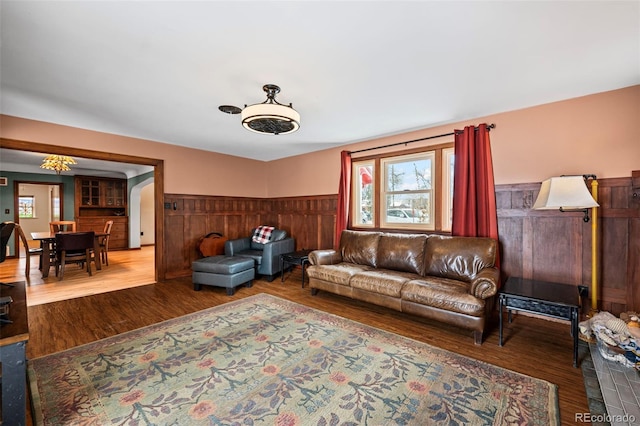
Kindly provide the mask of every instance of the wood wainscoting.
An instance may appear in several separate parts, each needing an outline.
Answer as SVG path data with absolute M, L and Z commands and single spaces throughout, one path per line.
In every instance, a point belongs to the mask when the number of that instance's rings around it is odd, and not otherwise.
M 284 229 L 296 239 L 296 249 L 333 247 L 337 195 L 328 195 L 267 199 L 169 194 L 165 194 L 164 251 L 166 278 L 186 277 L 191 274 L 191 262 L 200 257 L 196 248 L 198 239 L 209 232 L 219 232 L 229 239 L 247 236 L 256 225 L 269 224 Z M 540 183 L 496 185 L 496 192 L 502 260 L 501 268 L 503 277 L 516 276 L 532 279 L 588 286 L 590 292 L 591 274 L 591 223 L 584 223 L 582 213 L 562 213 L 558 211 L 536 211 L 530 210 L 539 192 Z M 640 188 L 636 188 L 631 177 L 599 179 L 599 217 L 600 309 L 610 311 L 616 315 L 625 311 L 640 311 L 640 195 Z
M 531 279 L 587 286 L 591 292 L 591 270 L 592 224 L 583 222 L 583 213 L 564 213 L 557 211 L 537 211 L 531 210 L 539 191 L 540 183 L 530 184 L 498 185 L 496 191 L 503 277 L 518 276 Z M 599 261 L 599 308 L 617 315 L 625 311 L 640 311 L 640 197 L 635 197 L 631 178 L 599 179 L 598 200 L 598 243 L 597 250 Z
M 173 278 L 191 275 L 191 263 L 201 257 L 197 251 L 197 243 L 200 238 L 210 232 L 218 232 L 231 239 L 249 236 L 252 229 L 260 225 L 270 225 L 285 230 L 296 239 L 296 249 L 331 248 L 333 245 L 337 199 L 337 195 L 327 195 L 266 199 L 214 196 L 201 196 L 170 194 L 165 194 L 164 201 L 165 212 L 164 219 L 165 251 L 164 255 L 166 278 Z

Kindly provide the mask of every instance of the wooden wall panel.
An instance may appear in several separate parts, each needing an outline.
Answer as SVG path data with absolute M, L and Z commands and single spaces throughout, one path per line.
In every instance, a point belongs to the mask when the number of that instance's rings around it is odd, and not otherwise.
M 183 271 L 187 265 L 186 264 L 188 257 L 188 245 L 185 243 L 183 231 L 184 227 L 184 217 L 175 215 L 165 215 L 165 224 L 164 228 L 165 234 L 165 242 L 168 242 L 165 246 L 164 260 L 165 266 L 165 276 L 168 278 L 174 278 L 173 271 Z
M 165 194 L 164 202 L 170 207 L 165 210 L 164 242 L 166 277 L 189 276 L 197 239 L 205 233 L 216 231 L 231 239 L 247 236 L 253 227 L 262 224 L 270 224 L 286 230 L 296 239 L 296 249 L 333 248 L 337 200 L 337 195 L 330 195 L 265 199 Z M 591 224 L 582 222 L 583 213 L 562 213 L 558 211 L 536 211 L 530 210 L 539 192 L 540 183 L 497 185 L 496 194 L 503 278 L 517 276 L 591 287 Z M 640 187 L 636 188 L 630 178 L 599 179 L 599 256 L 600 308 L 616 314 L 626 310 L 640 311 Z M 636 180 L 640 186 L 640 172 Z
M 601 277 L 606 280 L 606 287 L 613 289 L 626 289 L 626 280 L 628 259 L 629 229 L 630 222 L 624 219 L 603 217 L 601 221 L 602 225 L 602 229 L 608 231 L 601 234 L 599 248 Z
M 184 241 L 188 247 L 187 253 L 188 255 L 188 260 L 187 260 L 189 267 L 193 261 L 199 258 L 200 254 L 196 248 L 201 237 L 209 233 L 208 220 L 208 215 L 201 213 L 196 213 L 185 218 Z
M 496 187 L 500 241 L 503 259 L 502 266 L 503 277 L 517 276 L 591 287 L 591 223 L 582 222 L 583 213 L 563 213 L 556 211 L 535 211 L 530 209 L 538 194 L 540 184 L 500 185 Z M 598 275 L 600 292 L 599 299 L 600 309 L 609 311 L 615 314 L 628 310 L 640 311 L 640 188 L 634 190 L 631 178 L 599 179 L 598 240 L 597 251 L 599 259 Z
M 630 220 L 630 234 L 629 255 L 629 263 L 626 276 L 627 276 L 627 300 L 631 301 L 635 307 L 635 309 L 640 311 L 640 218 L 634 218 Z M 636 211 L 640 211 L 640 198 L 638 198 L 637 201 Z
M 196 246 L 199 238 L 210 232 L 219 232 L 229 239 L 246 237 L 257 225 L 271 225 L 285 230 L 296 239 L 296 249 L 328 248 L 333 246 L 333 237 L 337 196 L 298 197 L 274 199 L 263 199 L 165 194 L 164 203 L 169 207 L 165 209 L 165 277 L 171 278 L 191 275 L 191 263 L 199 257 Z
M 531 249 L 525 253 L 523 242 L 523 238 L 525 235 L 523 228 L 525 220 L 521 217 L 503 217 L 499 222 L 499 227 L 498 231 L 501 238 L 500 250 L 501 256 L 501 273 L 504 280 L 508 276 L 524 276 L 523 263 L 525 254 L 529 263 L 531 260 Z
M 532 263 L 533 279 L 555 282 L 561 282 L 565 281 L 582 282 L 582 260 L 583 254 L 582 247 L 581 218 L 575 217 L 569 219 L 560 217 L 543 217 L 533 220 L 533 241 L 532 250 L 533 256 Z

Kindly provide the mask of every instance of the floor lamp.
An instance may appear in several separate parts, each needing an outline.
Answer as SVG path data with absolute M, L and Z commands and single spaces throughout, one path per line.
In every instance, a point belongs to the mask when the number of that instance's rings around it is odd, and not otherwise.
M 598 312 L 598 283 L 597 232 L 598 184 L 596 176 L 591 175 L 553 177 L 542 182 L 539 194 L 532 208 L 536 210 L 560 210 L 561 212 L 578 211 L 584 211 L 584 221 L 589 223 L 589 208 L 592 212 L 592 247 L 591 266 L 592 270 L 591 283 L 591 312 L 587 315 L 591 317 Z M 586 183 L 591 180 L 591 194 L 587 188 Z

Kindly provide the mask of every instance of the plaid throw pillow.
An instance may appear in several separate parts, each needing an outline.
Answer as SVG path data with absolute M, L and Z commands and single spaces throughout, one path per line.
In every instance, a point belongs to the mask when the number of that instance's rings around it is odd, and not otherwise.
M 271 238 L 272 233 L 275 227 L 269 226 L 260 226 L 255 229 L 252 238 L 252 240 L 257 243 L 264 244 L 269 242 Z

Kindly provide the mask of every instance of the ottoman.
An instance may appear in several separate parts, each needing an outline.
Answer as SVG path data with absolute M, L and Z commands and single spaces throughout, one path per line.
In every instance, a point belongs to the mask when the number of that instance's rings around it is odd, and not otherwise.
M 252 287 L 252 281 L 255 277 L 254 260 L 248 258 L 219 255 L 204 258 L 192 262 L 192 279 L 195 291 L 199 291 L 202 285 L 208 285 L 212 286 L 223 287 L 227 289 L 227 295 L 233 295 L 236 287 L 245 282 L 247 287 Z

